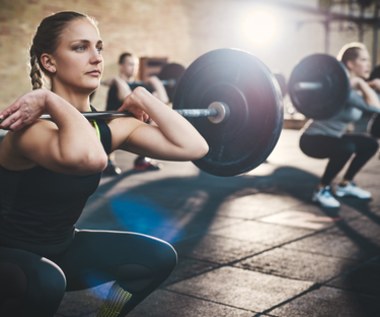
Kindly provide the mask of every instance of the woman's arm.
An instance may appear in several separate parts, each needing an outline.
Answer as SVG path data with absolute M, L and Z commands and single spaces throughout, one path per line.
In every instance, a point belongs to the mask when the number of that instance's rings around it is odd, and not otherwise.
M 378 93 L 380 93 L 380 78 L 375 78 L 369 81 L 368 82 L 369 86 L 373 89 Z
M 356 91 L 352 89 L 350 92 L 348 100 L 348 103 L 352 106 L 363 111 L 368 112 L 376 113 L 380 113 L 380 108 L 376 106 L 368 105 L 370 104 L 366 103 L 362 96 Z
M 121 102 L 125 99 L 127 95 L 129 95 L 132 91 L 127 82 L 121 78 L 119 77 L 115 77 L 113 81 L 113 84 L 116 85 L 118 94 L 118 98 L 120 101 Z
M 153 95 L 155 96 L 163 102 L 163 103 L 168 104 L 169 102 L 169 98 L 167 94 L 166 90 L 161 80 L 156 76 L 150 76 L 147 82 L 148 85 L 152 85 L 151 86 L 153 89 Z
M 376 92 L 364 79 L 358 77 L 354 77 L 350 79 L 351 83 L 351 87 L 355 90 L 359 92 L 362 96 L 365 102 L 369 105 L 376 107 L 380 107 L 380 102 Z
M 86 118 L 74 107 L 62 98 L 46 89 L 39 89 L 31 92 L 21 97 L 0 113 L 0 119 L 3 119 L 0 128 L 12 130 L 7 135 L 13 148 L 11 152 L 15 159 L 21 162 L 40 165 L 57 172 L 81 174 L 96 172 L 103 170 L 107 163 L 107 157 L 94 129 Z M 40 115 L 47 112 L 51 117 L 51 121 L 39 120 Z
M 208 153 L 208 144 L 195 128 L 182 116 L 163 103 L 151 94 L 144 87 L 137 87 L 125 100 L 119 111 L 128 111 L 135 115 L 136 118 L 119 118 L 112 120 L 109 124 L 112 131 L 114 149 L 119 148 L 127 150 L 143 155 L 159 159 L 176 160 L 190 160 L 199 159 Z M 149 117 L 156 123 L 152 125 L 144 123 Z
M 131 90 L 127 82 L 121 78 L 119 77 L 115 77 L 113 78 L 105 79 L 101 81 L 101 84 L 105 86 L 110 87 L 113 85 L 115 85 L 117 89 L 118 96 L 117 96 L 121 103 L 125 98 L 126 96 L 131 93 Z

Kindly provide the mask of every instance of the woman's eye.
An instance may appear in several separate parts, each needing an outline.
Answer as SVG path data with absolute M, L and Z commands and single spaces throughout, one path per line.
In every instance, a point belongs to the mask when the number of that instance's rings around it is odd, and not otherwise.
M 74 50 L 78 52 L 81 52 L 85 50 L 85 46 L 81 46 L 83 45 L 74 47 Z

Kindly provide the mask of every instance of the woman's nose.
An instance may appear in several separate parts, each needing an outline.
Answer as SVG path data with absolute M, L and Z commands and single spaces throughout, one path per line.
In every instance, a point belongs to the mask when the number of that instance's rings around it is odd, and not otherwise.
M 99 63 L 103 61 L 103 57 L 99 51 L 100 50 L 97 49 L 93 50 L 93 51 L 91 55 L 91 62 L 94 63 Z

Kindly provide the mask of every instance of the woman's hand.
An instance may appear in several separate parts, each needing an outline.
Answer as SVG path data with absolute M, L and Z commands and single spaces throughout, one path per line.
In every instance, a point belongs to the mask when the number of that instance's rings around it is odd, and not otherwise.
M 369 81 L 368 83 L 370 86 L 372 88 L 378 92 L 380 92 L 380 80 L 379 78 L 375 78 L 375 79 Z
M 0 128 L 3 129 L 15 131 L 20 129 L 33 123 L 45 112 L 47 95 L 49 91 L 45 89 L 38 89 L 30 92 L 24 95 L 19 98 L 9 106 L 0 112 Z
M 198 159 L 206 155 L 209 149 L 207 142 L 202 136 L 188 120 L 162 102 L 142 87 L 137 87 L 125 100 L 123 104 L 118 110 L 131 112 L 138 119 L 145 122 L 149 117 L 155 124 L 144 124 L 130 118 L 124 118 L 111 120 L 110 125 L 111 126 L 115 149 L 121 149 L 158 159 L 175 160 L 193 160 Z M 125 120 L 129 120 L 129 124 L 125 127 Z
M 358 77 L 350 77 L 350 82 L 352 89 L 356 90 L 363 98 L 365 102 L 369 105 L 377 107 L 380 107 L 380 102 L 375 90 L 369 85 L 369 83 L 362 78 Z
M 137 87 L 125 98 L 123 103 L 119 109 L 117 110 L 120 112 L 128 112 L 130 113 L 139 120 L 145 122 L 149 121 L 150 117 L 146 111 L 142 100 L 141 97 L 144 94 L 149 93 L 145 88 L 141 87 Z
M 365 80 L 363 78 L 359 77 L 351 77 L 350 80 L 350 84 L 353 89 L 358 90 L 362 90 L 360 89 L 364 86 L 362 85 L 365 84 Z

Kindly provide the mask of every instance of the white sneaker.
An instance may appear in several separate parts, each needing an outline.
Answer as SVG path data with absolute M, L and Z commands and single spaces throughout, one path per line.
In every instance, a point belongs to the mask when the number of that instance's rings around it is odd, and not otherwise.
M 315 202 L 319 203 L 322 207 L 332 208 L 336 208 L 340 207 L 340 203 L 333 195 L 330 186 L 326 186 L 313 193 L 312 201 Z
M 335 192 L 338 197 L 350 196 L 355 197 L 361 199 L 370 199 L 371 197 L 372 196 L 370 192 L 366 191 L 355 185 L 355 183 L 351 182 L 346 185 L 347 186 L 342 186 L 338 185 L 336 188 L 336 192 Z

